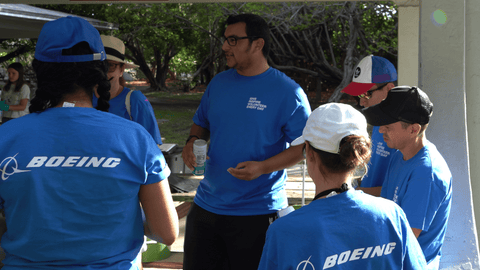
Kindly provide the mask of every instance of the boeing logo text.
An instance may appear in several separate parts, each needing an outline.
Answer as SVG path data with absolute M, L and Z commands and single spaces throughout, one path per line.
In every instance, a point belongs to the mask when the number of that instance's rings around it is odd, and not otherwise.
M 27 169 L 44 167 L 48 168 L 61 167 L 65 168 L 72 167 L 83 167 L 87 168 L 89 167 L 96 168 L 100 167 L 105 168 L 115 168 L 120 164 L 121 160 L 120 158 L 108 157 L 93 157 L 71 156 L 54 156 L 50 157 L 44 156 L 34 156 L 26 166 Z M 32 170 L 23 170 L 18 168 L 19 164 L 16 158 L 18 153 L 12 157 L 7 157 L 0 162 L 0 174 L 3 181 L 7 180 L 11 176 L 18 173 L 30 172 Z
M 96 167 L 113 168 L 119 165 L 122 159 L 112 157 L 108 158 L 104 157 L 91 157 L 71 156 L 67 157 L 61 156 L 53 156 L 49 158 L 45 156 L 36 156 L 28 163 L 27 168 L 50 167 Z
M 348 250 L 339 254 L 332 255 L 327 257 L 325 261 L 323 269 L 327 269 L 333 267 L 338 264 L 339 265 L 345 263 L 349 261 L 353 261 L 361 259 L 365 259 L 389 255 L 395 249 L 396 243 L 391 241 L 390 243 L 373 247 L 362 248 L 358 248 L 354 250 Z

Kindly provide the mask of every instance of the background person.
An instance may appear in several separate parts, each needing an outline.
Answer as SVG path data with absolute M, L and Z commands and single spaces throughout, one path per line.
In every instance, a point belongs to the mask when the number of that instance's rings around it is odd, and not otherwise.
M 369 123 L 376 126 L 380 126 L 380 131 L 389 147 L 400 150 L 393 154 L 387 170 L 386 178 L 381 188 L 381 197 L 394 201 L 402 207 L 424 253 L 429 269 L 438 269 L 452 201 L 452 176 L 447 164 L 442 156 L 431 142 L 427 140 L 425 133 L 433 110 L 433 105 L 425 93 L 417 87 L 400 86 L 392 89 L 386 99 L 378 105 L 365 109 L 364 113 Z
M 289 142 L 300 136 L 311 109 L 303 89 L 283 73 L 269 66 L 266 57 L 269 51 L 270 41 L 269 25 L 261 17 L 251 14 L 241 14 L 227 18 L 223 49 L 230 69 L 215 76 L 208 86 L 194 117 L 190 135 L 182 153 L 185 164 L 191 169 L 196 165 L 192 149 L 194 141 L 199 138 L 210 141 L 204 179 L 200 182 L 193 204 L 186 221 L 184 252 L 184 270 L 201 269 L 257 269 L 260 259 L 267 229 L 270 223 L 276 216 L 277 211 L 288 206 L 284 185 L 286 178 L 285 168 L 292 166 L 302 160 L 302 146 L 286 148 Z
M 8 77 L 8 82 L 4 87 L 1 96 L 1 100 L 6 102 L 4 103 L 8 106 L 7 110 L 3 112 L 2 122 L 4 123 L 8 121 L 28 114 L 28 104 L 30 97 L 30 89 L 26 82 L 24 78 L 24 74 L 25 74 L 23 65 L 17 62 L 11 64 L 7 67 Z
M 161 136 L 157 121 L 152 106 L 144 94 L 140 91 L 133 91 L 126 87 L 126 82 L 123 75 L 126 68 L 135 68 L 139 66 L 125 62 L 125 46 L 122 40 L 112 36 L 101 35 L 102 41 L 104 45 L 107 56 L 107 60 L 109 67 L 107 75 L 110 81 L 110 105 L 109 112 L 110 112 L 123 118 L 131 120 L 140 124 L 150 133 L 154 140 L 158 145 L 162 144 Z M 96 93 L 93 98 L 93 106 L 97 106 L 98 96 Z M 130 105 L 130 113 L 128 112 L 127 105 Z
M 385 58 L 377 56 L 369 55 L 361 60 L 355 69 L 352 81 L 349 85 L 342 90 L 342 92 L 352 96 L 357 96 L 359 99 L 359 105 L 366 108 L 377 104 L 386 98 L 390 90 L 396 86 L 397 76 L 397 72 L 393 64 Z M 372 156 L 368 165 L 368 169 L 366 175 L 362 179 L 360 187 L 377 187 L 382 186 L 385 176 L 386 170 L 390 161 L 392 153 L 398 150 L 388 147 L 379 131 L 379 126 L 373 126 L 371 137 L 372 143 Z
M 110 85 L 106 75 L 107 66 L 103 44 L 97 30 L 84 19 L 69 16 L 45 23 L 37 42 L 33 65 L 38 81 L 38 89 L 31 103 L 29 115 L 0 126 L 0 166 L 1 170 L 0 193 L 0 206 L 4 207 L 7 230 L 2 239 L 2 247 L 6 253 L 4 269 L 138 269 L 139 263 L 136 259 L 142 245 L 144 232 L 151 238 L 169 245 L 174 242 L 178 234 L 178 220 L 171 196 L 167 179 L 170 171 L 160 150 L 146 130 L 138 124 L 107 112 Z M 97 109 L 92 108 L 92 97 L 95 88 L 99 96 Z M 145 210 L 146 222 L 142 224 L 142 215 L 139 201 Z
M 356 167 L 366 167 L 370 154 L 370 145 L 365 117 L 358 111 L 349 105 L 336 103 L 330 103 L 319 107 L 313 111 L 308 120 L 302 136 L 292 142 L 292 145 L 305 145 L 305 152 L 308 171 L 316 187 L 316 196 L 311 203 L 275 221 L 270 225 L 259 269 L 338 269 L 425 269 L 425 262 L 420 247 L 413 234 L 403 211 L 394 202 L 371 196 L 349 188 Z

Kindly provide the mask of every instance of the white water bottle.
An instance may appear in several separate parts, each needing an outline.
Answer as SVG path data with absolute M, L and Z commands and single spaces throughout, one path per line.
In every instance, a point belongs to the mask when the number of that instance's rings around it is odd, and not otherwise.
M 193 174 L 196 175 L 203 175 L 205 172 L 205 165 L 207 149 L 207 144 L 206 140 L 198 139 L 194 141 L 193 148 L 193 152 L 195 156 L 197 165 L 194 169 Z

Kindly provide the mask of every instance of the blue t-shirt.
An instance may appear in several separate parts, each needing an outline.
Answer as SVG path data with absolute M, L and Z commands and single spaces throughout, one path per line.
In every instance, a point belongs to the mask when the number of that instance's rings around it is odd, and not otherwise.
M 404 211 L 412 228 L 422 229 L 418 240 L 428 263 L 434 263 L 438 264 L 447 227 L 447 223 L 451 207 L 452 193 L 452 176 L 446 162 L 433 144 L 428 141 L 424 147 L 413 157 L 407 161 L 403 160 L 403 154 L 399 151 L 393 154 L 392 159 L 387 172 L 387 178 L 382 187 L 381 196 L 397 203 Z
M 371 140 L 372 142 L 372 150 L 371 159 L 368 165 L 368 169 L 367 173 L 363 178 L 361 183 L 361 187 L 381 187 L 384 181 L 386 173 L 392 154 L 398 150 L 389 148 L 383 138 L 383 134 L 379 133 L 379 127 L 374 125 L 372 132 Z
M 287 206 L 287 199 L 284 187 L 287 172 L 283 170 L 263 175 L 253 181 L 246 181 L 235 178 L 226 170 L 230 167 L 236 167 L 238 163 L 246 161 L 263 161 L 284 151 L 289 143 L 301 135 L 311 110 L 308 100 L 302 88 L 283 73 L 271 67 L 265 72 L 257 76 L 247 77 L 238 74 L 235 69 L 230 69 L 215 76 L 207 88 L 202 98 L 201 103 L 194 116 L 194 123 L 210 131 L 210 141 L 204 179 L 200 182 L 194 202 L 206 210 L 217 214 L 242 216 L 268 214 L 274 212 Z
M 4 269 L 138 269 L 135 260 L 142 245 L 144 232 L 138 194 L 141 185 L 156 183 L 168 177 L 170 171 L 160 150 L 145 129 L 138 124 L 121 118 L 113 114 L 98 111 L 92 108 L 52 108 L 40 113 L 33 113 L 0 126 L 0 175 L 0 203 L 4 208 L 8 231 L 2 237 L 1 244 L 6 253 Z
M 316 200 L 305 206 L 273 222 L 269 227 L 261 260 L 258 270 L 309 269 L 401 269 L 415 269 L 424 270 L 426 263 L 418 243 L 401 208 L 390 201 L 380 198 L 368 195 L 354 189 L 328 198 Z
M 125 103 L 127 94 L 130 92 L 130 88 L 124 87 L 121 93 L 117 96 L 109 101 L 110 105 L 109 112 L 119 116 L 126 119 L 131 120 L 138 123 L 144 127 L 151 135 L 157 144 L 161 145 L 162 143 L 161 137 L 157 121 L 154 112 L 153 108 L 148 100 L 144 94 L 140 91 L 133 91 L 130 97 L 131 112 L 132 120 L 128 112 Z M 98 102 L 98 98 L 94 95 L 92 101 L 94 109 Z

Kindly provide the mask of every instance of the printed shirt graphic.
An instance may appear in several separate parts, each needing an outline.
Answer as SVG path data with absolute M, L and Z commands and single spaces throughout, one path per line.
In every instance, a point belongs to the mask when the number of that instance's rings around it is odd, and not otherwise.
M 258 270 L 283 269 L 300 269 L 304 270 L 325 269 L 418 269 L 424 270 L 426 263 L 418 243 L 409 226 L 405 215 L 398 205 L 382 198 L 374 197 L 353 189 L 332 197 L 317 200 L 289 214 L 274 221 L 267 231 L 267 236 Z
M 307 119 L 311 111 L 306 95 L 300 86 L 280 71 L 272 68 L 257 76 L 249 77 L 239 75 L 234 68 L 216 75 L 207 88 L 204 94 L 200 105 L 193 119 L 195 124 L 210 130 L 210 143 L 207 155 L 211 158 L 206 161 L 205 176 L 197 190 L 195 201 L 199 206 L 213 213 L 227 215 L 258 215 L 271 213 L 287 206 L 287 201 L 284 185 L 286 174 L 285 170 L 263 175 L 252 181 L 246 181 L 235 178 L 226 171 L 230 167 L 236 167 L 238 163 L 246 161 L 262 161 L 278 154 L 287 148 L 287 144 L 301 135 Z
M 381 187 L 386 177 L 386 173 L 392 154 L 396 152 L 396 149 L 389 148 L 383 138 L 383 134 L 379 133 L 379 127 L 374 125 L 372 132 L 372 152 L 371 159 L 368 165 L 368 172 L 363 178 L 361 183 L 361 187 Z
M 19 93 L 14 91 L 15 85 L 11 85 L 10 89 L 8 92 L 2 89 L 1 100 L 6 102 L 5 103 L 5 104 L 10 105 L 19 105 L 21 100 L 24 99 L 30 99 L 30 89 L 28 85 L 24 84 L 21 88 Z M 4 111 L 3 113 L 3 117 L 13 118 L 17 118 L 25 115 L 29 113 L 28 106 L 29 108 L 29 106 L 28 103 L 24 111 Z
M 40 113 L 30 114 L 0 126 L 2 137 L 0 141 L 0 207 L 4 207 L 8 231 L 3 235 L 1 244 L 7 255 L 3 262 L 6 269 L 84 269 L 86 264 L 104 269 L 130 269 L 143 243 L 143 229 L 138 194 L 141 185 L 155 183 L 167 178 L 170 171 L 161 152 L 145 129 L 138 124 L 109 113 L 101 112 L 91 108 L 52 108 Z
M 418 239 L 426 258 L 429 263 L 441 255 L 441 251 L 447 227 L 447 223 L 451 207 L 452 193 L 452 176 L 446 162 L 433 144 L 427 141 L 424 147 L 412 158 L 407 161 L 403 160 L 403 156 L 400 151 L 396 152 L 393 156 L 387 174 L 387 178 L 382 187 L 381 196 L 388 199 L 396 202 L 403 209 L 412 228 L 417 228 L 423 230 Z
M 155 117 L 153 108 L 145 95 L 140 91 L 135 91 L 131 94 L 130 101 L 131 107 L 132 121 L 136 122 L 143 126 L 151 135 L 157 144 L 161 145 L 162 143 L 161 136 L 157 121 Z M 117 96 L 109 101 L 110 105 L 109 112 L 119 116 L 126 119 L 130 120 L 130 115 L 129 115 L 125 105 L 125 100 L 128 93 L 131 90 L 125 86 L 121 93 Z M 98 98 L 94 95 L 92 101 L 94 109 L 98 103 Z

